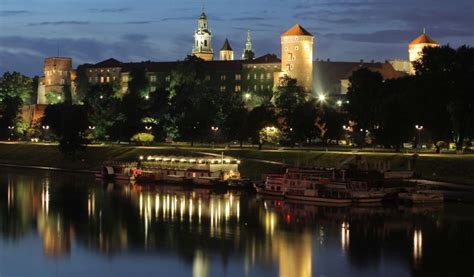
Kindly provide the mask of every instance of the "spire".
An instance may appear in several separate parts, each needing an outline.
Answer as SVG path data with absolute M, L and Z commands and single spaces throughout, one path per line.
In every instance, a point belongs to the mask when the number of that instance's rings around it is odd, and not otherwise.
M 248 30 L 247 35 L 246 41 L 245 48 L 242 55 L 242 59 L 247 60 L 253 59 L 255 56 L 255 54 L 252 48 L 252 44 L 251 39 L 250 30 Z
M 426 34 L 426 28 L 424 26 L 423 30 L 423 34 Z
M 221 49 L 222 52 L 223 50 L 226 51 L 226 50 L 228 51 L 232 51 L 232 49 L 229 42 L 227 38 L 226 39 L 222 48 Z

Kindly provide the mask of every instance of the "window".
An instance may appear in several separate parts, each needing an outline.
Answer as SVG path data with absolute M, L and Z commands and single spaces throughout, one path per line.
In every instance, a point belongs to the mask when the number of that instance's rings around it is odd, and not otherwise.
M 226 75 L 221 75 L 221 81 L 225 81 L 226 79 Z
M 171 78 L 170 74 L 169 76 L 168 74 L 165 78 L 166 83 L 167 82 L 170 82 Z
M 150 92 L 155 92 L 156 91 L 156 87 L 155 86 L 151 86 L 150 88 Z
M 122 82 L 128 82 L 128 75 L 124 75 L 123 77 L 122 75 Z
M 109 83 L 110 81 L 110 77 L 108 75 L 106 78 L 106 82 Z
M 240 85 L 236 85 L 235 88 L 235 92 L 240 92 L 241 90 L 241 86 Z
M 265 75 L 263 74 L 265 73 L 261 73 L 260 78 L 262 80 L 263 80 Z
M 60 82 L 61 85 L 64 85 L 65 83 L 65 79 L 61 79 Z
M 236 74 L 235 76 L 235 80 L 241 80 L 241 74 Z
M 220 86 L 220 92 L 225 92 L 226 88 L 226 86 Z
M 150 78 L 150 82 L 156 82 L 156 75 L 151 75 Z
M 271 85 L 267 85 L 267 89 L 270 90 L 271 89 Z
M 255 72 L 254 77 L 255 81 L 257 78 L 257 74 Z
M 247 80 L 250 80 L 250 74 L 247 75 Z
M 100 83 L 104 83 L 104 76 L 101 76 L 100 79 Z
M 257 85 L 254 85 L 254 91 L 257 91 Z
M 266 75 L 268 80 L 272 79 L 271 78 L 271 73 L 267 73 Z
M 263 90 L 264 90 L 264 85 L 261 85 L 260 89 Z

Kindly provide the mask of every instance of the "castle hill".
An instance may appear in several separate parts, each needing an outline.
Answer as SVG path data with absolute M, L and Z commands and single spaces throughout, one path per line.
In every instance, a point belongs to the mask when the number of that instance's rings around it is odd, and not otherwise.
M 441 1 L 302 1 L 138 1 L 120 0 L 100 2 L 85 0 L 79 5 L 57 0 L 4 2 L 0 8 L 0 276 L 258 276 L 474 276 L 474 47 L 474 2 L 465 0 L 452 3 Z

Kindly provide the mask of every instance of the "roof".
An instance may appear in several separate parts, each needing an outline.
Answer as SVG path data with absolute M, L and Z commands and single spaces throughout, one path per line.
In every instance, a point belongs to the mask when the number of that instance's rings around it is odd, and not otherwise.
M 361 68 L 366 68 L 372 71 L 380 73 L 384 79 L 391 79 L 406 76 L 406 73 L 396 71 L 392 65 L 388 62 L 383 63 L 381 62 L 372 62 L 368 63 L 358 62 L 342 62 L 320 61 L 313 62 L 313 77 L 314 83 L 318 86 L 317 90 L 330 92 L 338 89 L 341 80 L 346 80 L 350 78 L 353 72 Z
M 205 13 L 203 11 L 200 16 L 200 19 L 207 19 L 207 17 Z
M 314 36 L 310 33 L 300 25 L 298 23 L 291 28 L 289 30 L 282 34 L 282 36 Z
M 247 64 L 255 64 L 274 63 L 281 63 L 281 60 L 274 54 L 267 54 L 252 60 L 245 60 L 244 63 Z
M 409 45 L 422 44 L 439 44 L 438 42 L 434 40 L 430 37 L 424 33 L 423 34 L 414 39 Z
M 90 66 L 92 68 L 109 68 L 118 67 L 122 67 L 123 63 L 115 59 L 111 58 L 105 60 Z
M 230 51 L 234 50 L 232 49 L 229 42 L 227 38 L 226 39 L 222 48 L 221 47 L 221 51 L 225 50 Z

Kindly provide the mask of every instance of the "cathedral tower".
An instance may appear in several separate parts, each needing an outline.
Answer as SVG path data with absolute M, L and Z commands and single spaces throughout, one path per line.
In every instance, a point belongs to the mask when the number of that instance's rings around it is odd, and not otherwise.
M 409 56 L 410 68 L 410 74 L 415 74 L 415 70 L 413 66 L 413 62 L 417 61 L 420 57 L 421 59 L 422 52 L 425 47 L 439 47 L 439 43 L 431 38 L 427 35 L 425 30 L 423 30 L 423 34 L 418 37 L 411 42 L 408 47 Z
M 193 55 L 199 57 L 206 61 L 210 61 L 213 60 L 212 36 L 211 32 L 208 28 L 208 22 L 207 17 L 203 11 L 200 17 L 198 23 L 198 27 L 194 35 L 194 46 L 192 52 Z
M 252 48 L 251 38 L 250 33 L 250 29 L 247 33 L 247 37 L 244 52 L 243 50 L 242 59 L 245 60 L 251 60 L 255 58 L 255 53 L 253 49 Z
M 223 46 L 220 51 L 220 60 L 224 61 L 229 60 L 234 60 L 234 52 L 230 45 L 230 44 L 227 38 L 226 38 L 225 42 Z
M 289 77 L 297 79 L 298 85 L 304 88 L 304 91 L 311 92 L 312 88 L 313 60 L 313 35 L 298 24 L 281 35 L 281 48 L 282 52 L 281 59 L 281 66 L 283 73 L 289 76 Z

